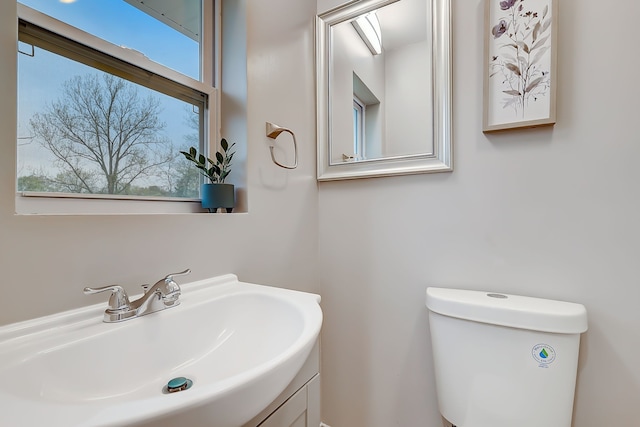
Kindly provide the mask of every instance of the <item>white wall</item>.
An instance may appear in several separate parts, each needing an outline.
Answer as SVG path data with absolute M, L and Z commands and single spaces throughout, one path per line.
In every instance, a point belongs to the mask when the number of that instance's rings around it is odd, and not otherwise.
M 485 289 L 579 302 L 588 308 L 590 329 L 583 337 L 574 418 L 575 427 L 634 426 L 640 421 L 640 370 L 637 363 L 640 352 L 640 190 L 640 134 L 638 127 L 640 88 L 636 83 L 639 61 L 634 37 L 621 36 L 626 28 L 635 28 L 640 2 L 624 0 L 613 7 L 595 0 L 563 0 L 559 2 L 558 123 L 552 128 L 484 135 L 481 131 L 483 2 L 479 0 L 453 0 L 454 108 L 454 173 L 321 183 L 320 188 L 320 269 L 325 321 L 323 329 L 323 420 L 333 427 L 439 427 L 424 294 L 427 286 Z M 337 5 L 337 0 L 318 0 L 319 12 Z
M 430 143 L 433 127 L 432 112 L 432 105 L 433 94 L 431 79 L 432 62 L 430 56 L 430 41 L 424 41 L 402 46 L 396 49 L 385 51 L 385 84 L 386 92 L 385 143 L 384 154 L 388 157 L 432 152 L 432 147 Z
M 313 53 L 313 28 L 314 2 L 293 2 L 285 0 L 251 1 L 247 3 L 248 43 L 248 109 L 241 98 L 226 98 L 228 108 L 248 116 L 245 130 L 238 131 L 238 124 L 228 119 L 221 133 L 233 140 L 235 135 L 248 135 L 239 144 L 248 144 L 248 172 L 249 214 L 125 216 L 30 217 L 14 215 L 16 122 L 16 23 L 15 1 L 0 1 L 0 276 L 2 291 L 0 299 L 0 325 L 106 300 L 104 295 L 88 297 L 82 294 L 83 287 L 119 283 L 137 294 L 138 285 L 158 279 L 168 273 L 191 267 L 193 272 L 187 281 L 224 273 L 237 273 L 242 280 L 317 292 L 317 188 L 315 180 L 315 131 Z M 299 143 L 300 165 L 294 172 L 278 168 L 271 162 L 265 130 L 266 120 L 294 129 Z M 278 153 L 285 162 L 293 149 L 282 136 L 284 151 Z

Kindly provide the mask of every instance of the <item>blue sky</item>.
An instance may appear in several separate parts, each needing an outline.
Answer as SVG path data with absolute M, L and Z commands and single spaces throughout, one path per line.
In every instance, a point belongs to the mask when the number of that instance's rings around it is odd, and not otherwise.
M 168 26 L 121 0 L 77 0 L 71 3 L 63 3 L 59 0 L 20 0 L 19 2 L 104 39 L 114 44 L 138 50 L 153 60 L 197 79 L 199 72 L 199 48 L 198 43 Z M 18 53 L 18 89 L 19 95 L 18 116 L 18 138 L 30 137 L 29 119 L 34 113 L 42 111 L 45 105 L 58 99 L 61 94 L 62 84 L 72 76 L 87 73 L 102 73 L 88 67 L 36 48 L 36 55 L 32 58 Z M 186 116 L 184 103 L 154 92 L 162 100 L 163 112 L 160 118 L 167 124 L 165 134 L 177 143 L 182 143 L 189 129 L 185 127 Z M 35 142 L 28 139 L 19 139 L 18 175 L 27 175 L 50 165 L 50 155 Z M 21 43 L 20 50 L 30 52 L 30 47 Z
M 58 0 L 20 0 L 19 2 L 106 40 L 117 45 L 124 46 L 143 52 L 149 58 L 192 77 L 198 79 L 199 64 L 197 60 L 199 56 L 199 48 L 196 42 L 134 7 L 122 0 L 77 0 L 71 3 L 63 3 Z

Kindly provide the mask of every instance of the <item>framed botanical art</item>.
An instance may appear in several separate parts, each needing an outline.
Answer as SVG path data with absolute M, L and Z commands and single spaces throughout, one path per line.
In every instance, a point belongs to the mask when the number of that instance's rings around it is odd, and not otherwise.
M 486 0 L 486 13 L 485 17 L 484 52 L 485 58 L 483 131 L 487 132 L 517 128 L 553 125 L 556 119 L 556 97 L 557 75 L 556 71 L 557 43 L 557 0 Z

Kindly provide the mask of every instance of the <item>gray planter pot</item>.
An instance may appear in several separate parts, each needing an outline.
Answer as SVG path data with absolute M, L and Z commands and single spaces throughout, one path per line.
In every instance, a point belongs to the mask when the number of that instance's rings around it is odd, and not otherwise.
M 201 191 L 202 207 L 209 210 L 211 212 L 216 212 L 218 208 L 225 208 L 228 213 L 231 212 L 235 204 L 235 193 L 233 184 L 218 184 L 220 183 L 212 184 L 201 184 Z

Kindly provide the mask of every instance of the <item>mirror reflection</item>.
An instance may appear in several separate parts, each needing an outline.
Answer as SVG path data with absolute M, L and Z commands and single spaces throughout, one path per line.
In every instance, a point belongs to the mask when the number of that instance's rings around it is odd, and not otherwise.
M 432 137 L 431 45 L 429 35 L 427 0 L 400 0 L 361 14 L 331 26 L 330 33 L 329 81 L 330 85 L 330 164 L 335 164 L 433 153 Z
M 318 120 L 318 181 L 393 175 L 451 171 L 451 35 L 450 0 L 359 0 L 318 15 L 316 45 Z

